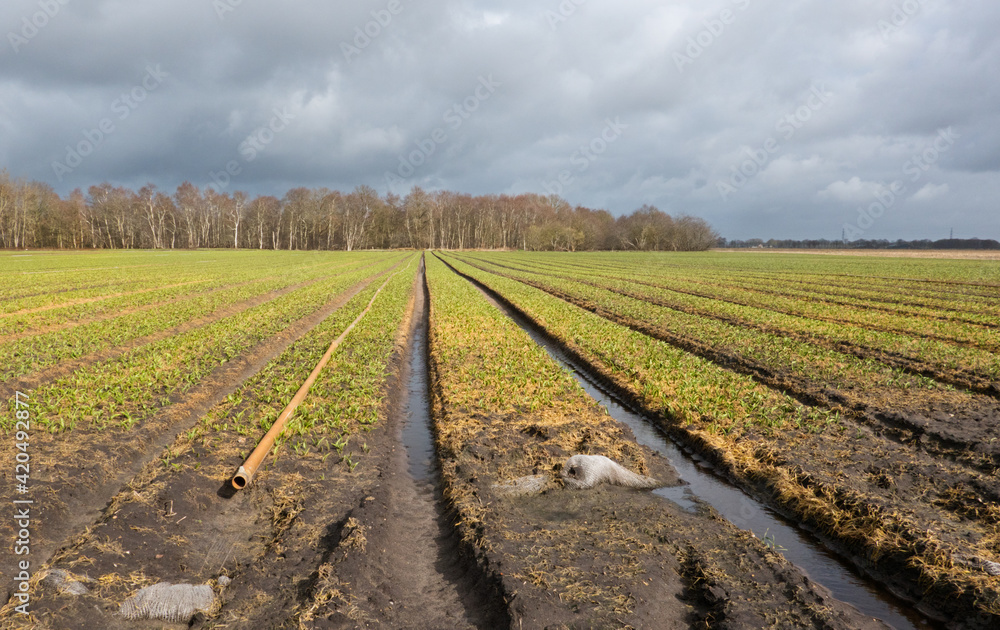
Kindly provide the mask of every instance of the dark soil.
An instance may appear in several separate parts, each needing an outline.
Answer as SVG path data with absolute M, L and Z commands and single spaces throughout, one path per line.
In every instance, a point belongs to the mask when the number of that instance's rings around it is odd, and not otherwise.
M 112 348 L 75 359 L 65 360 L 54 366 L 40 370 L 30 374 L 21 375 L 17 379 L 0 384 L 0 398 L 6 399 L 14 396 L 14 392 L 33 390 L 94 364 L 115 359 L 134 349 L 205 326 L 278 298 L 289 293 L 322 281 L 324 277 L 319 277 L 262 294 L 162 331 L 136 339 Z M 229 285 L 216 290 L 229 289 L 240 285 Z M 362 269 L 378 263 L 373 262 L 357 268 Z M 71 326 L 78 325 L 82 322 L 71 322 Z M 116 316 L 126 312 L 121 310 Z M 1 450 L 6 445 L 0 445 Z
M 538 495 L 516 498 L 495 497 L 488 484 L 490 463 L 478 461 L 485 451 L 474 444 L 457 458 L 464 474 L 477 478 L 476 490 L 489 511 L 482 536 L 487 543 L 475 552 L 483 569 L 495 579 L 509 605 L 513 628 L 711 628 L 885 628 L 884 624 L 867 618 L 833 597 L 752 534 L 738 529 L 704 505 L 694 514 L 652 493 L 608 486 L 583 491 L 554 487 Z M 677 483 L 676 475 L 665 460 L 651 452 L 646 454 L 650 474 L 669 483 Z
M 76 429 L 72 445 L 57 436 L 41 432 L 33 434 L 31 445 L 31 476 L 32 494 L 39 499 L 34 512 L 36 523 L 45 523 L 33 531 L 32 546 L 33 566 L 38 567 L 72 536 L 106 514 L 108 502 L 140 472 L 151 465 L 164 465 L 155 460 L 180 432 L 188 430 L 199 418 L 298 338 L 314 327 L 373 280 L 368 279 L 246 354 L 219 367 L 204 381 L 187 392 L 183 401 L 167 406 L 131 431 L 86 429 Z M 3 589 L 9 594 L 17 558 L 12 552 L 0 556 L 0 571 L 4 577 Z M 8 502 L 14 498 L 13 469 L 0 474 L 4 481 L 0 489 L 0 497 Z M 0 525 L 0 536 L 7 541 L 14 541 L 12 522 L 5 520 Z M 12 447 L 12 443 L 5 443 L 0 453 Z M 14 454 L 7 453 L 12 462 Z
M 555 480 L 540 494 L 518 497 L 499 496 L 494 486 L 513 459 L 529 454 L 540 462 L 550 461 L 557 429 L 533 431 L 505 431 L 491 426 L 510 422 L 507 418 L 478 417 L 481 433 L 465 441 L 459 451 L 438 445 L 443 467 L 449 472 L 445 493 L 454 499 L 464 550 L 497 583 L 504 600 L 508 602 L 512 627 L 551 628 L 755 628 L 768 627 L 881 628 L 886 627 L 838 601 L 753 535 L 738 529 L 704 504 L 694 514 L 650 492 L 605 486 L 590 490 L 568 490 Z M 617 425 L 626 445 L 593 445 L 631 454 L 637 468 L 671 486 L 680 483 L 676 472 L 663 457 L 636 443 L 629 428 Z M 436 422 L 461 423 L 462 410 L 449 408 L 442 384 L 435 409 Z M 590 452 L 584 435 L 577 452 Z M 542 467 L 535 473 L 559 473 Z M 435 370 L 446 369 L 435 360 Z
M 789 517 L 805 524 L 866 573 L 916 602 L 920 610 L 934 618 L 950 620 L 953 628 L 986 628 L 997 622 L 996 606 L 1000 604 L 1000 590 L 979 561 L 1000 561 L 1000 496 L 995 483 L 995 467 L 979 458 L 980 466 L 970 466 L 958 448 L 954 454 L 942 453 L 941 438 L 880 421 L 871 426 L 846 416 L 838 426 L 815 432 L 787 427 L 779 431 L 746 431 L 734 441 L 676 420 L 663 409 L 649 407 L 640 393 L 642 386 L 621 375 L 613 375 L 578 350 L 558 342 L 566 352 L 597 374 L 605 387 L 651 417 L 660 418 L 666 431 L 712 462 L 729 477 Z M 775 376 L 755 373 L 731 354 L 711 348 L 701 349 L 726 367 L 750 373 L 759 380 Z M 642 331 L 642 322 L 629 322 L 631 328 L 659 337 L 661 331 Z M 614 316 L 593 305 L 589 310 L 610 319 Z M 968 417 L 955 417 L 954 425 L 969 425 Z M 751 459 L 735 453 L 746 453 L 748 444 L 754 450 Z
M 363 498 L 353 507 L 335 548 L 318 573 L 309 596 L 308 614 L 299 619 L 306 628 L 495 628 L 509 625 L 506 608 L 479 571 L 462 556 L 454 527 L 440 507 L 440 498 L 432 480 L 415 480 L 408 472 L 408 453 L 401 440 L 407 410 L 413 419 L 429 421 L 429 409 L 406 410 L 410 359 L 415 345 L 407 342 L 405 352 L 398 357 L 388 396 L 389 412 L 382 437 L 389 450 L 379 457 L 379 476 L 365 490 Z M 403 327 L 407 341 L 426 332 L 426 297 L 421 274 L 417 275 L 411 312 Z
M 433 488 L 418 485 L 406 472 L 406 453 L 400 442 L 402 401 L 405 397 L 406 336 L 401 334 L 385 394 L 386 410 L 376 428 L 350 441 L 342 454 L 359 462 L 352 469 L 339 457 L 297 456 L 284 446 L 279 457 L 258 472 L 251 487 L 236 494 L 227 483 L 250 440 L 231 431 L 221 430 L 193 443 L 181 434 L 172 445 L 169 466 L 153 460 L 115 496 L 93 524 L 54 556 L 45 569 L 66 570 L 84 582 L 90 592 L 83 595 L 63 594 L 38 571 L 30 620 L 9 615 L 3 627 L 100 628 L 186 627 L 189 623 L 131 622 L 116 615 L 121 602 L 139 588 L 162 581 L 211 585 L 217 597 L 217 607 L 190 620 L 193 627 L 287 628 L 374 627 L 439 628 L 495 627 L 507 615 L 501 604 L 483 595 L 474 571 L 460 560 L 451 526 L 437 510 Z M 223 392 L 189 415 L 197 419 Z M 99 500 L 92 494 L 79 502 L 91 506 Z M 220 577 L 232 580 L 223 587 Z
M 873 348 L 846 341 L 837 341 L 789 330 L 775 328 L 767 324 L 726 315 L 692 307 L 667 303 L 649 296 L 626 291 L 619 288 L 576 278 L 567 278 L 572 280 L 685 313 L 711 318 L 737 326 L 779 335 L 864 359 L 870 359 L 911 374 L 928 377 L 937 381 L 1000 400 L 1000 383 L 981 373 L 960 368 L 946 367 L 911 356 L 895 353 L 879 348 Z M 518 277 L 517 280 L 606 317 L 612 315 L 597 307 L 546 284 Z M 637 284 L 645 284 L 705 298 L 717 299 L 713 296 L 681 291 L 669 287 L 637 281 Z M 464 262 L 484 271 L 491 272 L 476 261 L 463 258 Z M 491 265 L 520 272 L 525 270 L 492 261 Z M 699 348 L 693 348 L 689 351 L 697 353 Z M 618 322 L 633 327 L 630 323 Z M 739 302 L 731 302 L 740 305 L 746 305 Z
M 401 437 L 407 377 L 407 339 L 425 311 L 423 291 L 415 291 L 414 314 L 404 324 L 385 393 L 386 406 L 375 428 L 350 441 L 343 454 L 361 462 L 352 469 L 341 458 L 293 454 L 288 444 L 258 472 L 251 487 L 234 494 L 227 481 L 252 439 L 224 429 L 192 442 L 181 433 L 263 365 L 348 299 L 341 298 L 238 361 L 225 365 L 181 403 L 164 410 L 127 436 L 85 431 L 64 464 L 31 471 L 40 510 L 33 548 L 32 618 L 8 615 L 0 626 L 62 629 L 119 628 L 728 628 L 736 629 L 781 628 L 873 629 L 886 627 L 832 597 L 760 540 L 730 524 L 705 505 L 692 513 L 651 493 L 607 486 L 585 491 L 567 490 L 555 482 L 539 495 L 503 498 L 493 491 L 497 467 L 509 456 L 483 435 L 459 453 L 443 454 L 442 464 L 460 472 L 485 509 L 479 547 L 462 536 L 461 517 L 433 485 L 410 478 Z M 211 585 L 218 601 L 214 609 L 181 624 L 127 621 L 116 614 L 122 601 L 140 588 L 160 581 Z M 643 457 L 647 472 L 668 484 L 680 483 L 666 459 L 633 443 L 629 449 Z M 46 568 L 68 571 L 89 589 L 82 596 L 61 592 L 39 569 L 46 558 Z M 530 451 L 545 441 L 541 431 L 517 433 L 520 444 L 503 445 Z M 55 457 L 57 444 L 39 441 L 32 455 L 42 463 Z M 0 536 L 12 539 L 7 523 L 0 525 Z M 167 445 L 172 458 L 157 460 Z
M 994 474 L 1000 467 L 1000 402 L 988 395 L 942 392 L 927 393 L 911 390 L 895 395 L 885 390 L 874 392 L 869 388 L 858 392 L 847 389 L 839 389 L 804 378 L 789 371 L 776 370 L 741 354 L 736 349 L 713 346 L 663 328 L 611 312 L 586 300 L 557 290 L 544 283 L 524 282 L 609 320 L 658 339 L 731 370 L 748 375 L 764 385 L 791 395 L 806 404 L 826 407 L 846 414 L 900 441 L 920 443 L 922 449 L 952 459 L 960 460 L 982 472 Z M 841 344 L 821 344 L 837 351 L 845 351 Z M 866 358 L 879 359 L 869 352 Z M 915 372 L 914 366 L 909 365 L 907 371 Z M 743 322 L 728 322 L 739 325 Z

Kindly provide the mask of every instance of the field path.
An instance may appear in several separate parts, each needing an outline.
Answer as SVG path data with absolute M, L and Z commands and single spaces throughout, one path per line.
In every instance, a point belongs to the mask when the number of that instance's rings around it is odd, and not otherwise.
M 405 443 L 405 436 L 430 427 L 413 427 L 408 423 L 429 422 L 429 411 L 426 354 L 427 299 L 422 270 L 415 279 L 412 305 L 404 329 L 409 341 L 396 379 L 390 393 L 390 411 L 386 431 L 394 439 L 377 484 L 365 501 L 351 514 L 358 528 L 364 528 L 367 546 L 364 554 L 351 554 L 344 548 L 335 553 L 334 563 L 339 580 L 350 583 L 354 593 L 368 593 L 368 597 L 356 603 L 370 623 L 393 628 L 453 628 L 457 630 L 498 627 L 502 622 L 501 603 L 490 600 L 476 582 L 475 570 L 461 562 L 456 535 L 439 507 L 433 476 L 414 478 L 411 459 L 421 457 L 420 449 Z

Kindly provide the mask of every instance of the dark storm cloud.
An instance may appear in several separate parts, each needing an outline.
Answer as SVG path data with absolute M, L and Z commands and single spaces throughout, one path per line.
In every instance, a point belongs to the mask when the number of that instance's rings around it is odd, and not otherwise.
M 376 0 L 349 4 L 223 0 L 146 1 L 13 0 L 0 7 L 0 23 L 7 40 L 0 53 L 0 162 L 14 175 L 50 182 L 61 193 L 105 180 L 137 187 L 150 180 L 168 191 L 183 181 L 279 195 L 298 185 L 350 189 L 359 183 L 404 193 L 412 185 L 474 192 L 558 192 L 570 202 L 627 212 L 647 202 L 671 212 L 702 215 L 728 237 L 837 237 L 849 225 L 871 238 L 937 238 L 954 226 L 957 236 L 1000 237 L 993 201 L 1000 193 L 1000 6 L 986 1 L 851 0 L 835 3 L 752 0 L 677 2 L 576 0 L 521 2 Z M 949 128 L 955 140 L 946 147 L 935 140 Z M 73 158 L 92 139 L 97 146 L 87 155 Z M 930 156 L 914 170 L 913 159 Z

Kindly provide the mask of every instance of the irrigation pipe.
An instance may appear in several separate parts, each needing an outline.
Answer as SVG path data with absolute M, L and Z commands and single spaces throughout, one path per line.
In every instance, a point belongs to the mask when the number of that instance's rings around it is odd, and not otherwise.
M 394 277 L 409 267 L 408 263 L 405 268 L 391 275 L 375 293 L 366 307 L 350 325 L 334 340 L 319 362 L 285 408 L 278 417 L 250 455 L 238 469 L 231 482 L 234 489 L 239 490 L 245 488 L 252 480 L 255 473 L 268 452 L 272 448 L 277 437 L 281 434 L 295 410 L 305 398 L 319 374 L 329 361 L 333 353 L 355 326 L 370 310 L 379 294 Z

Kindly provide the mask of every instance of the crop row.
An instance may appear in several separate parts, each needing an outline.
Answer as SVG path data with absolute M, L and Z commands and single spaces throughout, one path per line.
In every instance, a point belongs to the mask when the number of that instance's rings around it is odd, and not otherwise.
M 294 395 L 334 339 L 362 312 L 381 286 L 385 287 L 375 300 L 371 309 L 337 349 L 276 443 L 274 455 L 286 442 L 299 457 L 314 453 L 324 460 L 334 450 L 340 455 L 350 439 L 373 427 L 386 411 L 384 395 L 389 360 L 396 349 L 396 332 L 400 326 L 418 267 L 417 257 L 411 256 L 386 279 L 377 279 L 260 370 L 201 420 L 192 435 L 221 444 L 225 433 L 257 439 L 266 432 Z M 246 441 L 239 458 L 247 457 L 253 445 Z M 346 463 L 352 470 L 356 463 L 348 459 Z
M 338 347 L 256 475 L 252 497 L 265 489 L 274 501 L 269 509 L 272 523 L 266 539 L 256 543 L 255 557 L 231 558 L 223 568 L 239 582 L 243 572 L 258 571 L 285 577 L 276 581 L 274 590 L 262 598 L 259 591 L 235 592 L 220 615 L 242 627 L 262 627 L 269 624 L 254 621 L 256 614 L 273 615 L 282 609 L 284 619 L 303 627 L 324 607 L 348 597 L 347 589 L 327 591 L 323 580 L 312 583 L 312 577 L 330 570 L 329 534 L 341 522 L 345 536 L 352 531 L 351 511 L 379 484 L 381 471 L 369 454 L 370 432 L 384 423 L 390 410 L 387 394 L 393 356 L 402 351 L 400 332 L 411 299 L 419 258 L 411 255 L 388 279 L 380 293 L 376 294 L 384 279 L 378 279 L 272 361 L 202 419 L 192 432 L 191 449 L 180 448 L 168 466 L 180 468 L 203 465 L 216 483 L 226 483 L 260 436 L 267 430 L 335 338 L 373 301 L 371 309 Z M 364 544 L 363 525 L 354 536 Z M 165 543 L 178 545 L 171 537 Z M 287 553 L 294 561 L 284 561 Z
M 643 293 L 632 297 L 587 284 L 563 279 L 541 279 L 534 277 L 528 280 L 531 284 L 614 321 L 755 377 L 773 386 L 842 411 L 873 412 L 879 414 L 917 412 L 934 405 L 969 407 L 978 397 L 966 392 L 957 392 L 928 378 L 909 374 L 899 369 L 778 334 L 742 327 L 725 322 L 652 304 Z
M 272 291 L 280 290 L 285 283 L 281 281 L 272 281 L 195 294 L 177 302 L 138 309 L 109 319 L 93 321 L 75 326 L 60 327 L 53 331 L 15 339 L 0 345 L 0 355 L 3 359 L 2 381 L 25 376 L 70 360 L 93 355 L 102 351 L 119 348 L 124 345 L 184 324 L 202 316 L 211 318 L 213 314 L 251 302 Z
M 861 291 L 859 287 L 833 294 L 828 289 L 808 288 L 795 288 L 789 278 L 778 280 L 760 280 L 732 277 L 687 279 L 674 277 L 668 279 L 637 270 L 631 270 L 617 276 L 638 279 L 656 286 L 673 287 L 711 297 L 717 294 L 724 297 L 744 295 L 744 299 L 767 301 L 773 295 L 831 310 L 822 317 L 849 321 L 858 314 L 858 309 L 882 311 L 890 315 L 907 320 L 942 320 L 988 327 L 996 326 L 995 310 L 997 305 L 983 299 L 974 304 L 943 295 L 933 300 L 921 300 L 887 287 L 884 292 Z
M 294 608 L 308 598 L 304 592 L 330 551 L 329 535 L 376 482 L 379 470 L 367 465 L 367 431 L 389 411 L 384 396 L 392 355 L 399 350 L 398 334 L 413 285 L 417 256 L 409 255 L 395 271 L 372 282 L 298 339 L 213 407 L 115 495 L 100 520 L 78 536 L 48 566 L 73 571 L 85 563 L 87 573 L 101 579 L 89 581 L 90 595 L 106 602 L 120 602 L 137 589 L 161 581 L 211 582 L 220 574 L 230 576 L 235 584 L 223 594 L 225 607 L 208 615 L 220 624 L 262 628 L 271 624 L 255 618 L 255 614 L 283 616 L 285 622 L 303 612 Z M 226 486 L 236 468 L 332 342 L 363 310 L 383 284 L 368 313 L 341 344 L 287 428 L 283 442 L 276 445 L 249 488 L 220 504 L 216 489 Z M 74 613 L 73 602 L 51 603 L 40 597 L 37 607 L 53 627 L 66 625 Z M 126 439 L 123 428 L 113 428 L 96 436 L 105 442 Z M 273 578 L 274 587 L 264 595 L 253 587 L 263 573 Z
M 250 259 L 240 255 L 222 256 L 211 264 L 150 265 L 123 270 L 116 274 L 100 271 L 74 273 L 72 278 L 60 278 L 60 283 L 55 286 L 45 281 L 55 278 L 28 276 L 33 295 L 19 299 L 7 299 L 3 301 L 3 311 L 0 315 L 0 335 L 15 333 L 30 327 L 40 326 L 98 314 L 114 309 L 116 304 L 140 303 L 157 299 L 158 293 L 177 286 L 177 291 L 165 295 L 177 294 L 194 290 L 223 287 L 239 278 L 247 280 L 279 275 L 300 275 L 315 269 L 318 265 L 305 265 L 298 257 L 279 252 L 268 260 L 260 258 Z M 362 256 L 346 254 L 341 258 L 326 257 L 321 265 L 339 264 Z M 68 284 L 61 291 L 58 286 Z
M 544 312 L 525 311 L 547 331 L 559 330 L 558 338 L 573 341 L 606 338 L 594 350 L 612 373 L 650 382 L 660 396 L 656 403 L 691 422 L 703 415 L 714 419 L 711 432 L 739 435 L 746 431 L 770 431 L 791 426 L 816 429 L 840 424 L 840 415 L 832 411 L 807 407 L 795 399 L 756 382 L 751 378 L 720 368 L 708 360 L 617 324 L 516 280 L 478 269 L 456 257 L 450 255 L 446 260 L 462 272 L 481 282 L 525 312 L 521 298 L 532 297 L 532 306 L 544 307 Z
M 950 320 L 995 327 L 997 300 L 983 296 L 958 295 L 954 291 L 936 292 L 911 290 L 902 291 L 898 283 L 885 282 L 877 288 L 875 282 L 855 280 L 850 283 L 833 284 L 827 279 L 809 281 L 793 276 L 765 277 L 727 273 L 711 273 L 691 274 L 687 269 L 685 274 L 653 272 L 648 269 L 625 266 L 619 269 L 587 269 L 590 275 L 599 275 L 637 279 L 656 284 L 668 279 L 672 282 L 682 280 L 688 283 L 688 290 L 698 290 L 710 293 L 717 290 L 739 290 L 757 294 L 778 295 L 799 300 L 846 307 L 880 310 L 905 316 Z
M 983 273 L 978 282 L 947 282 L 913 278 L 893 277 L 879 278 L 802 273 L 794 274 L 780 272 L 747 274 L 746 277 L 780 283 L 790 281 L 807 286 L 847 291 L 864 289 L 888 297 L 898 294 L 938 300 L 944 299 L 962 304 L 980 305 L 996 303 L 997 299 L 997 285 L 985 266 L 979 270 Z
M 898 283 L 883 282 L 880 287 L 874 282 L 863 282 L 858 280 L 848 283 L 834 283 L 827 279 L 810 281 L 802 278 L 783 277 L 782 278 L 721 275 L 705 278 L 710 282 L 762 291 L 778 291 L 807 299 L 825 301 L 852 306 L 885 309 L 927 317 L 957 318 L 961 315 L 967 315 L 972 323 L 995 324 L 995 313 L 999 301 L 986 296 L 959 294 L 953 291 L 930 291 L 917 288 L 902 289 Z
M 181 397 L 188 389 L 211 374 L 213 370 L 284 330 L 288 325 L 316 311 L 352 286 L 370 276 L 395 264 L 400 258 L 386 256 L 378 265 L 353 271 L 315 283 L 207 325 L 130 350 L 115 360 L 95 363 L 35 391 L 38 401 L 36 408 L 37 425 L 53 432 L 69 431 L 79 423 L 95 427 L 114 426 L 129 428 L 158 409 Z
M 864 359 L 875 358 L 894 364 L 893 358 L 901 358 L 921 371 L 928 371 L 925 366 L 934 366 L 931 372 L 944 371 L 940 376 L 948 382 L 985 388 L 992 382 L 1000 379 L 1000 358 L 992 352 L 922 337 L 868 329 L 858 326 L 791 315 L 765 308 L 754 307 L 628 281 L 606 278 L 587 280 L 591 286 L 648 302 L 677 312 L 720 320 L 740 328 L 749 329 L 819 345 Z M 491 267 L 501 273 L 536 284 L 551 287 L 568 281 L 541 272 L 518 271 L 502 257 L 477 255 L 477 264 L 503 262 L 504 267 Z
M 551 470 L 562 462 L 547 449 L 548 443 L 530 444 L 528 449 L 512 452 L 503 445 L 526 426 L 539 423 L 557 437 L 552 443 L 566 449 L 575 445 L 577 440 L 570 434 L 587 429 L 588 424 L 609 432 L 604 448 L 611 448 L 620 429 L 545 352 L 469 283 L 449 270 L 435 257 L 427 257 L 427 280 L 431 296 L 431 328 L 432 366 L 440 392 L 446 402 L 443 412 L 446 419 L 438 424 L 438 440 L 451 457 L 463 451 L 465 442 L 485 429 L 497 440 L 498 451 L 505 453 L 505 461 L 497 463 L 490 476 L 507 481 L 529 474 L 536 468 Z
M 996 352 L 1000 349 L 1000 339 L 995 328 L 965 322 L 900 315 L 884 312 L 820 302 L 814 302 L 792 297 L 783 297 L 774 293 L 761 293 L 720 286 L 709 286 L 674 276 L 651 275 L 641 270 L 635 270 L 609 277 L 606 271 L 595 270 L 585 276 L 599 282 L 608 279 L 632 285 L 649 286 L 654 289 L 689 295 L 719 302 L 723 302 L 821 321 L 851 325 L 871 330 L 898 333 L 913 337 L 930 338 Z M 647 278 L 640 281 L 630 280 L 638 276 Z M 996 324 L 994 318 L 989 320 L 990 325 Z M 579 277 L 585 274 L 574 274 Z
M 0 296 L 3 300 L 2 314 L 44 308 L 59 304 L 154 288 L 167 284 L 177 284 L 215 277 L 221 278 L 240 269 L 247 256 L 224 256 L 217 260 L 196 263 L 188 256 L 177 256 L 165 261 L 146 254 L 142 257 L 146 264 L 101 266 L 97 265 L 80 268 L 18 271 L 16 267 L 9 269 L 0 283 Z M 66 263 L 77 264 L 82 260 L 93 261 L 85 254 L 66 258 Z M 127 258 L 123 259 L 116 257 L 108 262 L 128 262 Z
M 558 601 L 559 605 L 610 624 L 619 615 L 629 615 L 636 602 L 627 594 L 642 578 L 644 562 L 658 553 L 655 535 L 623 517 L 604 522 L 596 512 L 590 514 L 591 528 L 600 528 L 605 539 L 597 550 L 585 548 L 594 536 L 585 523 L 551 523 L 534 518 L 528 531 L 508 526 L 516 508 L 501 498 L 505 490 L 517 491 L 521 482 L 558 474 L 567 456 L 577 453 L 603 454 L 645 474 L 647 462 L 636 444 L 625 437 L 623 431 L 542 348 L 467 281 L 450 271 L 435 256 L 427 255 L 426 275 L 430 296 L 430 361 L 436 441 L 445 499 L 457 513 L 459 533 L 480 563 L 499 576 L 508 597 Z M 618 576 L 613 589 L 597 582 L 591 573 L 594 569 Z
M 316 269 L 309 273 L 291 273 L 282 277 L 266 277 L 242 282 L 243 276 L 238 275 L 221 288 L 191 292 L 166 301 L 128 306 L 118 304 L 118 310 L 77 320 L 15 336 L 6 341 L 0 341 L 0 383 L 59 364 L 66 359 L 75 359 L 122 346 L 191 322 L 199 318 L 209 318 L 265 299 L 268 294 L 285 291 L 319 281 L 333 272 L 344 273 L 378 259 L 372 256 L 345 267 Z
M 707 258 L 703 255 L 692 255 L 682 260 L 681 264 L 694 268 L 726 270 L 741 274 L 746 273 L 781 273 L 793 276 L 819 274 L 847 279 L 867 279 L 893 281 L 910 281 L 926 285 L 945 285 L 958 289 L 987 285 L 1000 286 L 1000 270 L 995 261 L 966 259 L 902 258 L 854 256 L 818 256 L 807 254 L 782 254 L 778 265 L 778 257 L 751 253 L 721 253 Z M 642 255 L 648 259 L 655 259 L 656 255 Z
M 992 505 L 996 499 L 977 474 L 916 452 L 900 453 L 898 444 L 862 429 L 846 417 L 804 405 L 788 396 L 658 340 L 616 324 L 521 282 L 482 271 L 451 257 L 455 267 L 494 290 L 606 378 L 609 385 L 662 420 L 665 429 L 704 453 L 740 484 L 766 495 L 770 501 L 872 565 L 905 578 L 912 595 L 932 599 L 937 607 L 968 612 L 971 608 L 986 615 L 1000 616 L 1000 589 L 993 578 L 962 560 L 970 556 L 995 557 L 1000 551 L 1000 510 L 975 510 L 971 505 Z M 911 492 L 895 493 L 894 483 L 901 470 L 914 482 Z M 970 504 L 956 506 L 958 496 L 971 492 Z
M 779 290 L 794 287 L 819 295 L 845 296 L 870 300 L 872 306 L 891 304 L 914 304 L 947 311 L 990 314 L 1000 305 L 997 288 L 1000 277 L 996 272 L 997 265 L 980 264 L 975 269 L 979 274 L 978 282 L 949 282 L 915 278 L 836 275 L 821 272 L 829 263 L 821 257 L 809 256 L 810 270 L 793 271 L 795 257 L 782 257 L 780 269 L 773 258 L 769 270 L 746 269 L 740 264 L 748 258 L 730 254 L 717 258 L 707 254 L 692 260 L 681 254 L 666 257 L 637 253 L 610 256 L 600 253 L 584 253 L 569 258 L 543 254 L 518 254 L 517 259 L 520 263 L 538 268 L 557 269 L 571 274 L 576 272 L 693 281 L 704 284 L 725 284 Z M 922 267 L 921 272 L 929 275 L 958 261 L 936 261 L 935 265 Z M 902 273 L 897 262 L 882 263 L 884 273 Z M 725 261 L 727 266 L 719 268 L 718 261 Z

